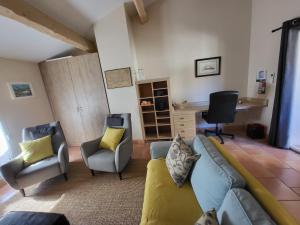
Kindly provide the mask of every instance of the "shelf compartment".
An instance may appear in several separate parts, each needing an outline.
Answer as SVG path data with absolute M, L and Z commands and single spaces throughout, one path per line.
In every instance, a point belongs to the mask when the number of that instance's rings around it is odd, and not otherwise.
M 157 117 L 157 124 L 171 124 L 170 118 L 163 118 Z
M 155 108 L 158 112 L 159 111 L 169 110 L 169 101 L 168 96 L 163 96 L 165 97 L 161 97 L 155 98 Z
M 153 127 L 154 126 L 155 128 L 156 124 L 157 123 L 144 123 L 144 127 Z
M 170 118 L 170 114 L 169 110 L 167 111 L 156 111 L 156 115 L 158 119 L 165 118 Z
M 158 82 L 153 82 L 153 89 L 157 89 L 166 88 L 168 87 L 167 81 L 156 81 Z
M 165 125 L 163 126 L 159 126 L 158 129 L 158 134 L 159 138 L 172 138 L 171 126 L 169 125 Z
M 147 83 L 143 84 L 139 84 L 139 90 L 140 98 L 145 98 L 152 97 L 153 95 L 152 91 L 152 87 L 151 83 Z
M 141 109 L 142 113 L 154 112 L 154 105 L 149 105 L 151 106 L 141 106 Z
M 154 91 L 154 95 L 155 97 L 164 96 L 168 96 L 168 89 L 157 89 L 155 90 Z
M 153 127 L 144 127 L 145 133 L 145 138 L 146 140 L 150 140 L 157 139 L 158 137 L 156 128 L 155 126 Z
M 153 99 L 154 98 L 143 98 L 145 99 L 140 99 L 139 103 L 140 101 L 140 105 L 143 109 L 145 107 L 149 107 L 154 106 Z M 144 105 L 142 105 L 143 101 L 144 103 L 148 103 Z
M 168 98 L 168 95 L 164 95 L 162 96 L 154 96 L 154 98 Z
M 156 123 L 155 118 L 155 113 L 153 112 L 149 113 L 151 112 L 147 113 L 143 113 L 143 123 L 146 124 L 154 124 Z
M 168 88 L 164 87 L 166 88 L 153 88 L 154 91 L 159 90 L 168 90 Z

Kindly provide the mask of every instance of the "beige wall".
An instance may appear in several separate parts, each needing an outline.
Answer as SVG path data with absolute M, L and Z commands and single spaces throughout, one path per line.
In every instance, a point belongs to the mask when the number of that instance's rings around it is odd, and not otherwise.
M 170 77 L 172 97 L 174 101 L 179 102 L 184 100 L 193 101 L 208 101 L 208 97 L 211 92 L 229 89 L 239 90 L 242 95 L 247 95 L 247 89 L 249 53 L 250 33 L 251 11 L 251 0 L 228 0 L 224 1 L 216 0 L 159 0 L 146 9 L 150 18 L 148 23 L 141 25 L 137 18 L 133 19 L 133 31 L 137 54 L 137 58 L 139 65 L 147 79 L 159 77 Z M 200 58 L 213 57 L 216 56 L 222 56 L 222 72 L 221 76 L 215 76 L 199 78 L 195 78 L 194 73 L 194 60 Z
M 132 51 L 133 47 L 130 43 L 130 40 L 126 15 L 124 6 L 121 6 L 110 14 L 95 24 L 94 29 L 97 45 L 98 47 L 102 70 L 104 76 L 104 71 L 119 68 L 129 67 L 134 68 L 134 56 Z M 107 89 L 107 96 L 111 113 L 131 113 L 132 119 L 133 139 L 142 139 L 141 127 L 138 107 L 137 96 L 134 81 L 134 75 L 133 77 L 133 86 L 113 89 Z M 105 85 L 107 86 L 105 80 Z
M 252 18 L 250 54 L 248 84 L 248 96 L 269 98 L 269 106 L 263 112 L 258 120 L 264 124 L 269 128 L 272 115 L 274 97 L 276 85 L 276 78 L 273 84 L 270 74 L 274 73 L 277 74 L 279 54 L 281 34 L 281 30 L 275 33 L 271 33 L 272 30 L 281 26 L 284 21 L 300 16 L 300 0 L 253 0 L 252 5 Z M 255 80 L 256 74 L 259 70 L 267 70 L 268 74 L 267 81 L 267 93 L 264 95 L 257 95 L 257 84 Z
M 17 154 L 19 150 L 18 144 L 21 140 L 21 131 L 23 127 L 45 123 L 53 120 L 53 117 L 39 69 L 37 64 L 0 58 L 0 121 L 3 125 L 6 132 L 9 138 L 10 146 L 13 155 Z M 31 82 L 35 94 L 32 98 L 12 100 L 7 83 L 10 82 Z

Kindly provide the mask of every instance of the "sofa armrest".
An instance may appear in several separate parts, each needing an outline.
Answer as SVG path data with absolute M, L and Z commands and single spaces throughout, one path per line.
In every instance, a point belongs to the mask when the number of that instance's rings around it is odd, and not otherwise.
M 86 142 L 82 144 L 81 143 L 80 151 L 81 149 L 81 154 L 87 167 L 89 167 L 88 164 L 88 160 L 87 162 L 88 157 L 94 154 L 99 148 L 99 144 L 102 138 L 103 137 L 101 137 L 94 140 Z
M 117 172 L 121 172 L 130 160 L 133 149 L 133 145 L 131 139 L 128 137 L 120 143 L 117 147 L 115 153 L 115 163 Z
M 60 164 L 60 168 L 62 173 L 66 173 L 68 171 L 69 159 L 69 155 L 67 145 L 64 141 L 60 146 L 59 150 L 58 151 L 58 160 Z
M 15 158 L 4 164 L 0 167 L 0 172 L 3 178 L 9 185 L 15 189 L 20 189 L 20 188 L 15 179 L 17 174 L 24 168 L 23 157 L 21 154 Z
M 152 142 L 150 146 L 150 150 L 151 158 L 152 159 L 166 158 L 168 152 L 171 145 L 172 141 L 161 141 L 157 142 Z

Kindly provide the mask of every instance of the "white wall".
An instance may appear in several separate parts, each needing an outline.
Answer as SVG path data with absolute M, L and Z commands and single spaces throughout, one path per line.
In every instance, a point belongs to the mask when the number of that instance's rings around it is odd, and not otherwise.
M 46 123 L 53 120 L 53 116 L 45 90 L 39 69 L 37 64 L 0 58 L 0 121 L 3 125 L 7 135 L 9 136 L 9 142 L 12 154 L 14 157 L 19 151 L 18 143 L 21 142 L 21 132 L 23 127 L 28 127 L 28 126 Z M 12 100 L 7 83 L 9 82 L 31 82 L 35 94 L 32 98 Z
M 271 33 L 271 30 L 281 26 L 284 21 L 300 16 L 300 0 L 252 0 L 251 42 L 250 47 L 249 73 L 248 80 L 248 96 L 268 98 L 269 100 L 269 105 L 263 112 L 259 121 L 266 125 L 269 128 L 271 122 L 276 82 L 272 83 L 272 78 L 268 75 L 267 82 L 267 93 L 264 95 L 257 95 L 257 84 L 255 81 L 257 71 L 264 69 L 268 70 L 268 74 L 275 73 L 277 74 L 279 55 L 281 32 Z
M 134 68 L 134 57 L 130 41 L 128 28 L 124 6 L 121 6 L 110 14 L 95 24 L 94 29 L 97 44 L 102 68 L 104 76 L 104 71 L 114 69 L 126 67 Z M 111 113 L 131 113 L 132 116 L 133 139 L 142 139 L 140 119 L 138 109 L 138 104 L 136 91 L 134 83 L 134 75 L 133 78 L 133 86 L 113 89 L 107 89 L 107 95 Z M 105 84 L 107 88 L 106 82 Z
M 249 59 L 250 30 L 251 14 L 251 0 L 228 0 L 224 1 L 214 0 L 162 0 L 154 3 L 146 9 L 149 16 L 149 22 L 143 25 L 134 17 L 132 26 L 136 48 L 139 68 L 143 69 L 146 79 L 161 77 L 170 77 L 172 97 L 174 101 L 179 102 L 183 100 L 194 101 L 208 101 L 208 97 L 211 92 L 229 89 L 239 90 L 242 97 L 247 94 L 248 67 Z M 215 76 L 199 78 L 195 78 L 194 67 L 194 60 L 200 58 L 213 57 L 216 56 L 222 56 L 222 72 L 221 76 Z

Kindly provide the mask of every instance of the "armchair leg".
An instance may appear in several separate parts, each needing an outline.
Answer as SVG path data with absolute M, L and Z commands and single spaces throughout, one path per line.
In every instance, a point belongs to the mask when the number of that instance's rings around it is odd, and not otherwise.
M 25 194 L 25 190 L 23 189 L 21 189 L 19 190 L 23 197 L 27 196 Z
M 68 178 L 67 173 L 65 173 L 63 174 L 65 181 L 68 181 Z
M 119 175 L 119 179 L 122 180 L 122 173 L 120 172 L 117 174 Z
M 94 175 L 95 177 L 95 173 L 94 170 L 91 169 L 90 171 L 93 177 Z

